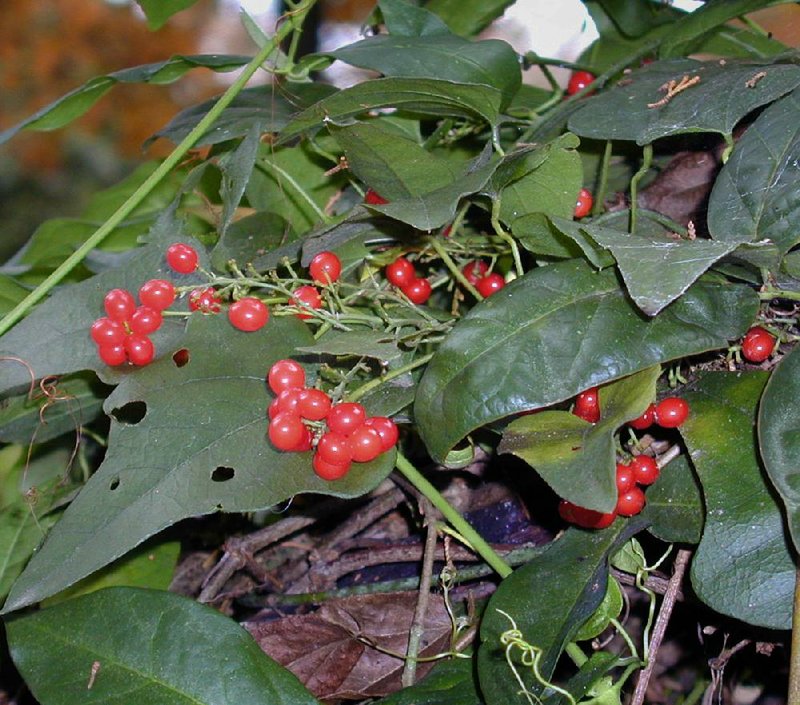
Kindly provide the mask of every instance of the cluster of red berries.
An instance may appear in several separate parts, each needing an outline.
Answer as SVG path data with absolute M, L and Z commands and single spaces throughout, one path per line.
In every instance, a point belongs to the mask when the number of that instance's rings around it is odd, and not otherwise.
M 323 251 L 314 256 L 309 265 L 309 273 L 315 284 L 324 286 L 331 284 L 339 279 L 342 269 L 341 259 L 335 253 L 328 251 Z M 318 309 L 322 308 L 322 299 L 319 289 L 312 285 L 302 285 L 292 292 L 292 301 L 301 308 Z M 301 312 L 295 315 L 302 320 L 309 319 L 313 315 L 309 313 Z
M 665 428 L 676 428 L 682 425 L 689 416 L 689 405 L 685 400 L 679 397 L 666 397 L 657 404 L 650 404 L 641 416 L 628 422 L 629 426 L 637 430 L 643 430 L 655 424 Z M 575 415 L 591 423 L 598 423 L 601 414 L 599 402 L 599 387 L 592 387 L 577 395 L 572 412 Z
M 753 326 L 747 332 L 742 340 L 741 349 L 742 354 L 747 361 L 754 363 L 758 363 L 762 362 L 771 356 L 776 344 L 776 339 L 764 328 L 760 326 Z
M 277 361 L 270 369 L 266 379 L 270 389 L 277 395 L 268 408 L 268 437 L 276 449 L 287 452 L 305 452 L 315 447 L 312 465 L 316 474 L 324 480 L 336 480 L 346 475 L 353 462 L 368 462 L 394 447 L 398 439 L 398 429 L 392 420 L 386 417 L 368 417 L 363 406 L 352 402 L 333 404 L 329 396 L 323 391 L 305 386 L 305 372 L 302 366 L 293 360 L 286 359 Z M 306 420 L 316 427 L 316 433 L 307 425 Z
M 586 216 L 591 212 L 593 204 L 593 196 L 590 190 L 582 187 L 579 192 L 574 210 L 574 218 L 582 218 Z
M 502 289 L 506 283 L 502 275 L 496 272 L 488 273 L 489 267 L 486 262 L 479 260 L 474 260 L 466 265 L 462 270 L 467 281 L 485 298 Z
M 418 305 L 423 304 L 428 300 L 432 292 L 431 284 L 427 279 L 417 277 L 413 264 L 404 257 L 399 257 L 385 267 L 385 275 L 388 281 L 402 291 L 411 302 Z
M 109 291 L 104 298 L 104 308 L 107 315 L 94 321 L 90 329 L 90 334 L 97 346 L 99 358 L 107 365 L 114 366 L 129 362 L 138 366 L 148 365 L 155 357 L 155 348 L 149 335 L 161 327 L 163 320 L 162 311 L 170 306 L 175 298 L 175 289 L 171 282 L 153 278 L 141 286 L 138 293 L 141 304 L 137 306 L 134 296 L 126 289 L 116 288 Z
M 645 506 L 646 498 L 642 488 L 653 484 L 661 473 L 655 459 L 645 455 L 639 455 L 634 457 L 629 464 L 617 463 L 616 468 L 617 503 L 613 511 L 605 513 L 578 506 L 566 500 L 561 500 L 558 511 L 563 520 L 585 528 L 600 529 L 609 526 L 617 516 L 630 517 L 640 513 Z

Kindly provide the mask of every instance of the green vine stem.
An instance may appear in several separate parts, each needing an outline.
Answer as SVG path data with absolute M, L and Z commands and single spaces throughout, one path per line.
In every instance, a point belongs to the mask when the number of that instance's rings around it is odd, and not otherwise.
M 435 235 L 428 239 L 432 247 L 440 257 L 445 265 L 451 273 L 467 291 L 475 297 L 480 302 L 484 298 L 466 278 L 463 273 L 456 265 L 443 245 Z
M 638 187 L 639 183 L 649 170 L 652 164 L 653 152 L 653 148 L 652 143 L 643 146 L 643 154 L 641 167 L 632 177 L 630 183 L 630 232 L 635 233 L 638 216 Z
M 396 467 L 442 514 L 445 518 L 461 535 L 495 572 L 503 578 L 507 577 L 514 571 L 479 534 L 417 469 L 407 458 L 398 452 L 396 463 Z
M 296 10 L 286 15 L 287 20 L 278 27 L 274 36 L 253 58 L 245 67 L 240 75 L 208 112 L 160 165 L 112 215 L 77 249 L 38 286 L 5 316 L 0 321 L 0 335 L 6 333 L 58 284 L 131 213 L 168 174 L 207 131 L 279 45 L 290 33 L 298 29 L 317 0 L 305 0 Z

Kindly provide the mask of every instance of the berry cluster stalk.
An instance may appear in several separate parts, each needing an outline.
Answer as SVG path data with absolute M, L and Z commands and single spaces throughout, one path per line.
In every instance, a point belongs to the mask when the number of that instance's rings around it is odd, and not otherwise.
M 281 24 L 274 35 L 245 67 L 239 77 L 225 92 L 208 112 L 160 165 L 120 207 L 67 259 L 0 321 L 0 336 L 6 332 L 25 315 L 60 282 L 135 209 L 172 169 L 177 166 L 186 154 L 209 129 L 225 109 L 241 91 L 250 79 L 275 51 L 281 42 L 293 32 L 299 31 L 305 18 L 317 0 L 304 0 L 294 11 L 286 15 L 286 21 Z

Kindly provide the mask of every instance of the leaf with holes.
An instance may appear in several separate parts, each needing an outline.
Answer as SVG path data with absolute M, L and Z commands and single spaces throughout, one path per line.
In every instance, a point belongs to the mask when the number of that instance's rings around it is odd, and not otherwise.
M 381 482 L 393 468 L 394 450 L 369 463 L 355 463 L 347 477 L 330 483 L 319 479 L 311 467 L 311 453 L 283 453 L 274 449 L 266 438 L 266 408 L 270 400 L 264 381 L 267 370 L 276 360 L 295 356 L 296 348 L 314 343 L 307 326 L 295 318 L 278 318 L 254 334 L 234 330 L 223 316 L 192 316 L 181 344 L 188 352 L 188 361 L 178 363 L 169 356 L 124 377 L 104 405 L 112 420 L 108 451 L 102 464 L 56 526 L 13 588 L 4 610 L 10 611 L 52 595 L 119 557 L 149 537 L 184 518 L 222 511 L 251 511 L 268 507 L 305 491 L 346 497 L 361 495 Z M 312 378 L 315 366 L 307 365 Z
M 273 705 L 318 705 L 317 701 L 290 673 L 267 657 L 239 624 L 215 610 L 170 592 L 120 587 L 97 591 L 40 611 L 14 617 L 6 622 L 11 655 L 38 702 L 50 705 L 73 705 L 80 702 L 147 702 L 153 705 L 175 705 L 189 703 L 196 705 L 240 705 L 248 703 L 269 703 Z

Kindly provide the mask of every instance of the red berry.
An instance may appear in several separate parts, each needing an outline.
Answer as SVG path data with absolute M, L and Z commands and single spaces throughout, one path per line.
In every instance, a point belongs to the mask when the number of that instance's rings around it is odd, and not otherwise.
M 246 332 L 253 332 L 262 328 L 267 322 L 269 318 L 269 310 L 265 304 L 257 298 L 251 297 L 245 297 L 231 304 L 228 310 L 228 318 L 233 327 Z
M 485 276 L 490 266 L 485 262 L 481 260 L 474 260 L 463 267 L 462 272 L 469 283 L 474 286 L 477 285 L 478 281 Z
M 106 364 L 110 366 L 116 366 L 127 362 L 127 355 L 124 343 L 105 343 L 98 346 L 98 354 L 101 360 Z
M 157 311 L 162 311 L 168 308 L 173 302 L 175 298 L 175 289 L 172 283 L 166 280 L 157 279 L 153 279 L 146 282 L 139 288 L 139 297 L 141 304 Z
M 646 501 L 644 493 L 637 485 L 624 493 L 619 493 L 618 500 L 616 507 L 616 513 L 622 516 L 628 517 L 633 516 L 641 512 L 645 505 Z
M 576 505 L 566 500 L 562 500 L 559 506 L 559 514 L 564 520 L 584 528 L 599 529 L 607 527 L 615 520 L 616 513 L 604 513 L 584 508 Z
M 321 436 L 317 445 L 316 454 L 323 460 L 328 463 L 339 465 L 351 462 L 353 458 L 352 446 L 349 439 L 343 435 L 339 433 L 329 431 Z
M 117 288 L 109 291 L 104 298 L 104 307 L 108 317 L 115 321 L 121 322 L 128 320 L 136 308 L 136 302 L 132 294 L 124 289 Z
M 328 427 L 331 431 L 346 436 L 353 432 L 355 429 L 363 425 L 366 419 L 366 413 L 364 407 L 360 404 L 349 402 L 344 402 L 333 406 L 328 413 L 326 419 Z
M 198 265 L 198 255 L 196 250 L 190 245 L 183 243 L 176 243 L 169 246 L 166 251 L 166 261 L 170 268 L 179 273 L 184 274 L 188 274 L 194 271 Z
M 389 203 L 389 201 L 385 199 L 372 189 L 373 188 L 368 188 L 365 194 L 364 202 L 370 205 L 381 205 Z
M 331 408 L 331 398 L 324 392 L 317 389 L 302 389 L 298 397 L 297 410 L 302 418 L 314 421 L 324 420 Z
M 345 476 L 351 467 L 351 463 L 337 464 L 330 463 L 320 458 L 319 454 L 315 452 L 312 462 L 312 466 L 315 473 L 322 479 L 329 481 L 337 480 Z
M 630 464 L 616 463 L 616 485 L 618 493 L 619 494 L 626 492 L 636 484 L 633 468 Z
M 161 312 L 147 306 L 139 306 L 134 312 L 130 319 L 129 324 L 131 331 L 138 334 L 145 335 L 156 331 L 161 327 L 163 319 Z
M 381 437 L 376 430 L 364 425 L 355 430 L 348 438 L 352 453 L 352 460 L 356 462 L 368 462 L 374 459 L 383 452 L 383 445 Z
M 592 192 L 585 188 L 581 188 L 577 198 L 574 213 L 574 218 L 581 218 L 587 216 L 591 211 L 593 204 L 593 197 Z
M 154 359 L 155 351 L 154 346 L 151 340 L 148 336 L 134 333 L 128 336 L 125 340 L 124 344 L 128 359 L 133 365 L 142 366 L 149 364 Z
M 118 345 L 122 344 L 127 334 L 123 324 L 119 322 L 106 317 L 95 320 L 90 329 L 90 334 L 95 343 L 99 345 Z
M 303 436 L 300 442 L 296 446 L 291 449 L 291 452 L 304 452 L 308 451 L 312 449 L 313 433 L 305 426 L 305 431 Z
M 676 428 L 683 424 L 689 414 L 689 405 L 684 399 L 676 397 L 668 397 L 659 402 L 655 409 L 656 423 L 664 428 Z
M 301 308 L 320 309 L 322 306 L 322 300 L 319 292 L 316 287 L 309 285 L 302 285 L 291 294 L 292 301 Z M 314 317 L 309 313 L 302 312 L 295 315 L 299 318 L 304 320 Z
M 306 432 L 306 428 L 299 416 L 288 412 L 280 412 L 269 422 L 268 433 L 269 438 L 274 447 L 282 451 L 292 451 L 299 446 L 304 439 Z
M 430 282 L 424 278 L 415 278 L 408 284 L 401 288 L 401 289 L 411 302 L 417 305 L 424 304 L 429 298 L 432 292 L 432 288 Z
M 210 287 L 203 289 L 196 289 L 191 292 L 189 296 L 189 308 L 193 311 L 199 311 L 203 313 L 218 313 L 221 309 L 221 301 L 216 295 L 216 290 Z
M 327 285 L 338 280 L 341 273 L 342 267 L 341 261 L 335 253 L 328 251 L 323 251 L 314 256 L 309 265 L 309 272 L 314 282 L 323 285 Z
M 505 281 L 502 275 L 495 272 L 485 276 L 478 280 L 476 287 L 477 291 L 485 298 L 500 290 L 505 287 Z
M 582 70 L 577 70 L 572 72 L 566 90 L 567 95 L 573 95 L 577 93 L 593 82 L 596 78 L 595 75 L 590 72 Z
M 636 483 L 646 486 L 654 483 L 658 478 L 660 471 L 656 460 L 652 457 L 644 455 L 638 455 L 631 461 L 631 466 Z
M 272 365 L 268 373 L 267 381 L 270 388 L 275 394 L 279 394 L 285 390 L 298 388 L 302 389 L 305 385 L 305 371 L 302 365 L 291 359 L 283 359 L 276 362 Z
M 365 420 L 364 425 L 377 431 L 382 441 L 382 451 L 386 452 L 396 445 L 399 436 L 399 432 L 395 423 L 387 417 L 378 416 L 380 417 L 370 417 Z
M 300 388 L 292 388 L 280 392 L 276 398 L 271 403 L 268 409 L 269 418 L 272 419 L 279 413 L 290 413 L 294 415 L 299 415 L 299 403 L 301 394 L 304 390 Z
M 776 340 L 767 330 L 760 326 L 754 326 L 749 329 L 743 339 L 741 348 L 742 354 L 748 362 L 759 363 L 769 358 L 773 351 L 775 346 Z
M 591 423 L 596 423 L 600 418 L 599 395 L 599 387 L 593 387 L 584 391 L 577 395 L 572 413 L 577 416 Z
M 402 288 L 406 286 L 416 279 L 414 267 L 410 261 L 403 257 L 399 257 L 385 267 L 385 275 L 388 281 L 395 286 Z
M 655 421 L 655 413 L 656 405 L 651 403 L 643 413 L 641 416 L 628 422 L 628 425 L 632 428 L 638 430 L 642 430 L 651 426 Z

